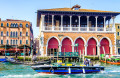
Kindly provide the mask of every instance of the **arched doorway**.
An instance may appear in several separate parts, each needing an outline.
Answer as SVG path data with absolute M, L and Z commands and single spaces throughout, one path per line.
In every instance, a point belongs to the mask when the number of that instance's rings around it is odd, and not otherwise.
M 109 41 L 105 38 L 103 38 L 100 43 L 100 54 L 104 54 L 104 52 L 105 50 L 105 54 L 110 54 Z
M 87 50 L 87 55 L 97 55 L 97 52 L 96 41 L 94 38 L 91 38 L 90 40 L 89 38 Z
M 62 42 L 62 46 L 61 51 L 64 52 L 72 52 L 72 43 L 70 39 L 68 38 L 64 38 Z
M 80 50 L 82 55 L 83 53 L 84 47 L 84 43 L 83 39 L 79 38 L 75 41 L 75 45 L 76 44 L 78 43 L 78 47 L 74 47 L 74 51 L 77 52 L 81 53 L 80 52 Z
M 48 43 L 48 50 L 47 55 L 49 56 L 51 56 L 55 53 L 53 52 L 58 52 L 59 46 L 58 48 L 59 44 L 56 38 L 55 39 L 54 37 L 50 39 Z

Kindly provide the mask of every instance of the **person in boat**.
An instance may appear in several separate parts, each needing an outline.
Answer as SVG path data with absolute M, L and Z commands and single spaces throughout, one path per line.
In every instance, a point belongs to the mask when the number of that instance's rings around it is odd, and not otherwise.
M 34 63 L 37 59 L 37 58 L 35 54 L 34 54 L 32 59 Z
M 18 52 L 17 50 L 15 53 L 15 58 L 17 61 Z
M 86 57 L 84 63 L 86 66 L 89 66 L 89 61 Z

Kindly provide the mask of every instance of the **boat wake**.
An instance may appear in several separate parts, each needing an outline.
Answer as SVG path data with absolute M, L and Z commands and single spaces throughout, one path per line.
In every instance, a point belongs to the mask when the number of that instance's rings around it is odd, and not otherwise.
M 42 77 L 42 78 L 46 77 L 44 78 L 49 77 L 55 77 L 57 75 L 53 74 L 43 74 L 37 73 L 39 74 L 32 74 L 34 75 L 29 74 L 23 75 L 12 75 L 2 76 L 2 78 L 35 78 Z M 1 77 L 1 76 L 0 75 L 0 77 Z

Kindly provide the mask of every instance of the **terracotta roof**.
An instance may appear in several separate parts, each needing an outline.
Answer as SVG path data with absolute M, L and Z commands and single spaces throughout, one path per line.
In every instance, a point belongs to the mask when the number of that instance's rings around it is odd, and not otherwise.
M 74 10 L 71 8 L 56 8 L 52 9 L 42 9 L 38 11 L 65 11 L 78 12 L 94 12 L 107 13 L 120 13 L 120 12 L 107 11 L 98 10 L 86 9 L 81 9 L 81 8 L 78 10 Z

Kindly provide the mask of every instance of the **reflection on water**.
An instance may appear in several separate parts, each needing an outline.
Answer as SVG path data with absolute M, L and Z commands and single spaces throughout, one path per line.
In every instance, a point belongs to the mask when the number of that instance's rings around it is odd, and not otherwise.
M 83 74 L 69 75 L 55 75 L 51 74 L 49 75 L 47 74 L 48 75 L 44 74 L 39 74 L 33 70 L 30 66 L 22 65 L 15 65 L 8 63 L 0 63 L 0 78 L 120 78 L 120 66 L 107 64 L 98 62 L 99 61 L 95 61 L 95 64 L 99 64 L 106 67 L 105 69 L 106 70 L 99 73 L 93 74 Z

